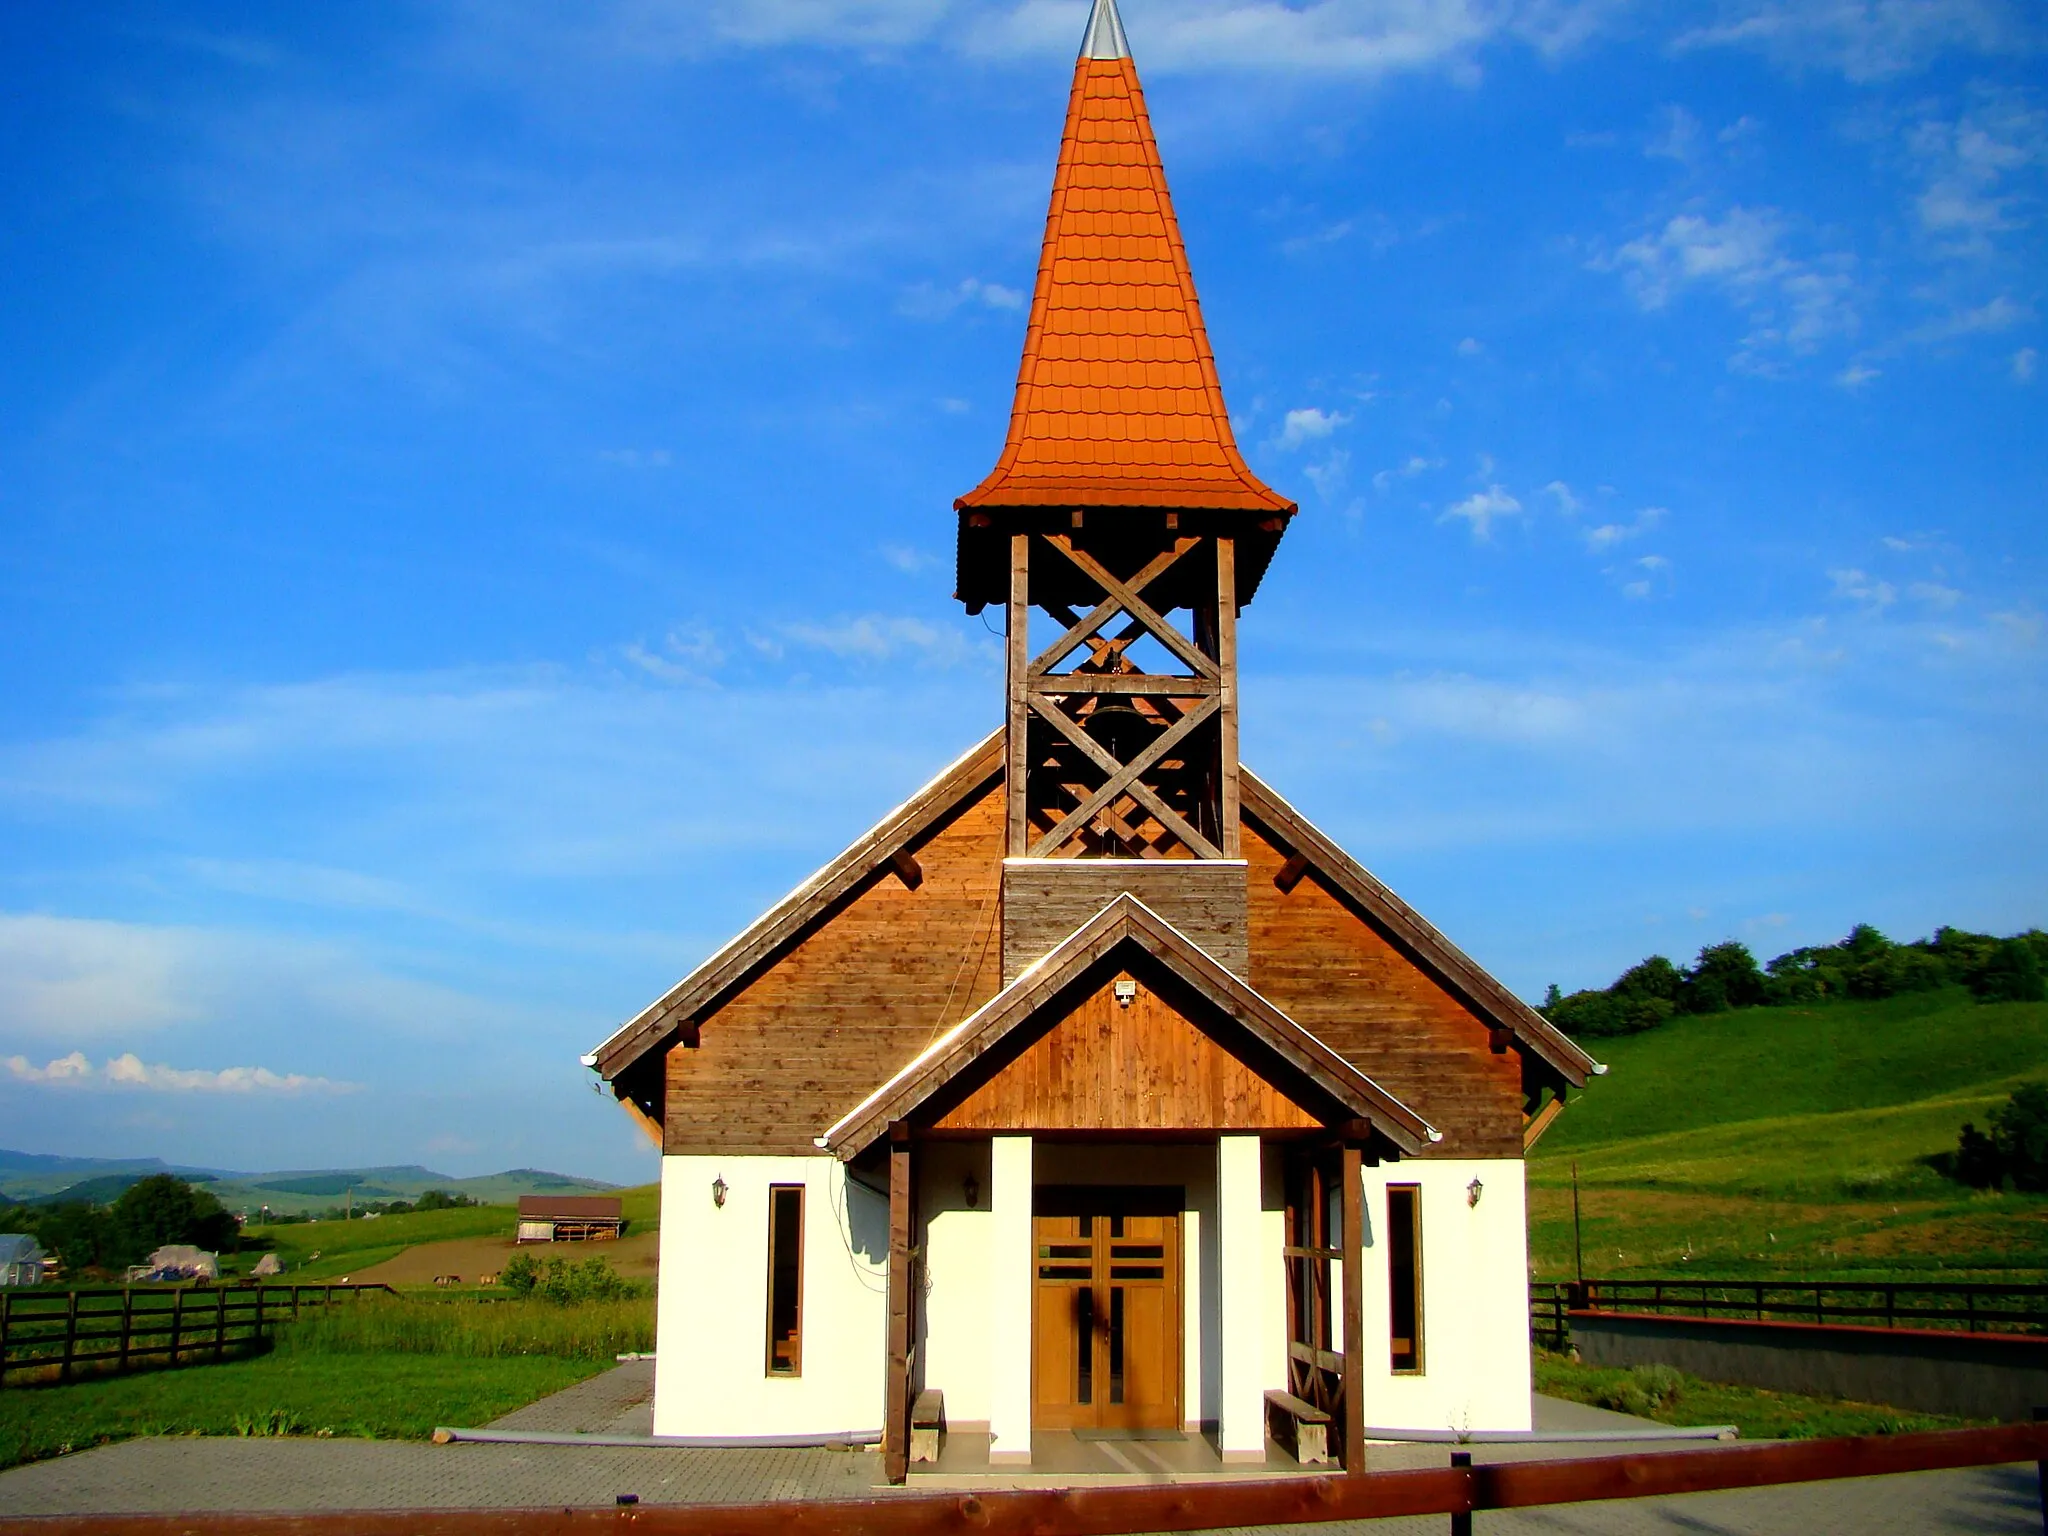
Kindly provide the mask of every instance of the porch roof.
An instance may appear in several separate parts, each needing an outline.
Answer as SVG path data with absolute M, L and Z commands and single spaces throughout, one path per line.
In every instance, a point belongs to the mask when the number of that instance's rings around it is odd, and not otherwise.
M 1124 945 L 1134 945 L 1157 961 L 1264 1047 L 1403 1152 L 1418 1152 L 1442 1136 L 1416 1113 L 1266 999 L 1149 907 L 1127 893 L 1120 895 L 965 1020 L 941 1036 L 822 1135 L 815 1144 L 849 1161 L 977 1062 L 1007 1036 L 1031 1020 L 1090 967 Z

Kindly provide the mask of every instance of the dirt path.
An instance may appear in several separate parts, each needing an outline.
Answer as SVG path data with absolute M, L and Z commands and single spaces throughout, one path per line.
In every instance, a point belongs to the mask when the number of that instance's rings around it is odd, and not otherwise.
M 511 1236 L 452 1239 L 416 1245 L 392 1258 L 350 1274 L 349 1281 L 401 1285 L 428 1285 L 441 1276 L 457 1276 L 461 1284 L 472 1285 L 500 1272 L 517 1252 L 539 1259 L 558 1257 L 576 1261 L 591 1257 L 606 1258 L 625 1278 L 654 1279 L 657 1273 L 658 1231 L 648 1230 L 607 1242 L 516 1244 Z

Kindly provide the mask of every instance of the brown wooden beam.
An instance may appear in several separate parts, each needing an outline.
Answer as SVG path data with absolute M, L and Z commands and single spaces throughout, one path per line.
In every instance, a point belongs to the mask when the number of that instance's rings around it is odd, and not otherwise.
M 1011 537 L 1010 582 L 1006 636 L 1007 822 L 1006 851 L 1011 858 L 1023 855 L 1028 844 L 1027 800 L 1029 711 L 1026 701 L 1029 667 L 1029 587 L 1030 535 L 1017 533 Z
M 1498 1055 L 1505 1054 L 1517 1039 L 1515 1033 L 1512 1029 L 1502 1025 L 1493 1025 L 1489 1031 L 1489 1047 L 1492 1053 Z
M 1140 673 L 1047 673 L 1033 679 L 1032 689 L 1035 694 L 1056 696 L 1081 695 L 1156 696 L 1170 698 L 1200 698 L 1218 696 L 1223 691 L 1220 683 L 1204 678 Z
M 913 891 L 917 890 L 923 883 L 924 873 L 918 860 L 906 850 L 899 850 L 891 856 L 890 865 L 905 887 Z
M 1216 644 L 1221 700 L 1219 715 L 1220 843 L 1225 858 L 1241 857 L 1237 675 L 1237 605 L 1234 538 L 1219 535 L 1215 540 L 1217 581 Z
M 1080 803 L 1072 812 L 1031 848 L 1031 857 L 1043 857 L 1062 845 L 1086 826 L 1099 812 L 1130 791 L 1140 775 L 1184 740 L 1218 708 L 1214 698 L 1202 702 L 1154 740 Z
M 1296 851 L 1288 857 L 1274 878 L 1274 884 L 1284 894 L 1290 893 L 1300 882 L 1310 867 L 1310 862 L 1306 855 Z
M 1127 613 L 1146 627 L 1157 640 L 1200 675 L 1212 678 L 1219 676 L 1219 669 L 1215 661 L 1202 653 L 1182 632 L 1140 596 L 1134 584 L 1122 581 L 1067 537 L 1054 535 L 1047 540 L 1078 567 Z
M 1344 1438 L 1343 1461 L 1346 1472 L 1356 1476 L 1365 1472 L 1365 1443 L 1364 1360 L 1365 1356 L 1363 1231 L 1364 1225 L 1361 1147 L 1348 1139 L 1341 1152 L 1343 1277 L 1343 1332 Z
M 1059 615 L 1068 625 L 1062 636 L 1031 662 L 1032 675 L 1043 675 L 1057 665 L 1125 608 L 1115 596 L 1104 596 L 1088 614 L 1076 621 L 1062 611 Z M 1129 586 L 1132 591 L 1142 591 L 1201 541 L 1197 537 L 1176 540 L 1172 547 L 1158 555 L 1131 578 Z M 1055 546 L 1071 554 L 1071 543 L 1055 540 Z
M 1526 1124 L 1523 1135 L 1523 1148 L 1525 1153 L 1531 1149 L 1565 1108 L 1565 1101 L 1562 1095 L 1556 1095 Z
M 886 1482 L 899 1485 L 907 1479 L 910 1396 L 909 1366 L 912 1322 L 911 1211 L 912 1144 L 902 1121 L 890 1125 L 888 1324 L 882 1452 Z

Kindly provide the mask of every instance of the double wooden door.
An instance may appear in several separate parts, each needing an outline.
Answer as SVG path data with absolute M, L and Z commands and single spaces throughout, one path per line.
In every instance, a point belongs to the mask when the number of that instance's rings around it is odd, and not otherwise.
M 1181 1190 L 1072 1187 L 1039 1189 L 1034 1212 L 1033 1356 L 1034 1426 L 1045 1428 L 1124 1429 L 1181 1428 L 1182 1337 L 1180 1222 Z

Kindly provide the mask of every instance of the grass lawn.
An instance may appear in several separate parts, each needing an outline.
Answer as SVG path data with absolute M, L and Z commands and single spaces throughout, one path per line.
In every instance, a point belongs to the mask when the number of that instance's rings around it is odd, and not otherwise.
M 250 1237 L 270 1240 L 286 1269 L 287 1278 L 306 1280 L 338 1280 L 394 1258 L 408 1248 L 422 1244 L 472 1238 L 511 1238 L 516 1228 L 515 1208 L 506 1204 L 382 1216 L 371 1219 L 250 1226 L 246 1230 Z M 645 1185 L 618 1191 L 630 1233 L 658 1230 L 659 1185 Z M 244 1272 L 256 1262 L 257 1253 L 246 1251 L 231 1261 L 234 1272 Z
M 1572 1272 L 1571 1167 L 1579 1168 L 1587 1273 L 1900 1279 L 2035 1278 L 2048 1269 L 2048 1196 L 1972 1191 L 1940 1177 L 1921 1159 L 1952 1147 L 1965 1119 L 1984 1125 L 1991 1109 L 2023 1082 L 2048 1078 L 2048 1004 L 1979 1005 L 1960 988 L 1888 999 L 1682 1018 L 1639 1036 L 1589 1042 L 1612 1072 L 1591 1082 L 1535 1150 L 1529 1165 L 1531 1256 L 1539 1279 L 1565 1278 Z
M 1961 1427 L 1981 1422 L 1860 1403 L 1702 1381 L 1666 1367 L 1627 1369 L 1587 1365 L 1540 1349 L 1534 1355 L 1535 1388 L 1541 1393 L 1683 1426 L 1735 1424 L 1742 1439 L 1793 1439 L 1892 1433 Z
M 471 1357 L 419 1354 L 277 1354 L 234 1361 L 0 1392 L 0 1468 L 131 1437 L 161 1434 L 294 1434 L 407 1439 L 425 1439 L 436 1425 L 477 1426 L 606 1369 L 609 1359 L 528 1356 Z

